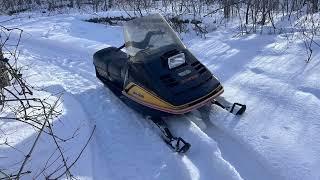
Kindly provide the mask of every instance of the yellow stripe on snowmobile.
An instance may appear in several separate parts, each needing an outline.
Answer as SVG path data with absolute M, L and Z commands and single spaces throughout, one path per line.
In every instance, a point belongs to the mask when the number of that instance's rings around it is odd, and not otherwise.
M 211 99 L 216 97 L 223 93 L 223 88 L 221 85 L 214 90 L 208 94 L 198 99 L 183 105 L 177 106 L 175 106 L 163 100 L 152 92 L 149 91 L 143 88 L 136 84 L 131 82 L 126 87 L 124 92 L 122 93 L 131 99 L 136 101 L 141 104 L 163 111 L 171 113 L 178 114 L 184 113 L 190 111 L 194 107 L 196 107 L 202 104 L 207 102 Z M 203 101 L 191 106 L 189 105 L 207 96 L 209 96 L 207 98 L 203 99 Z M 218 91 L 214 94 L 211 94 L 216 91 Z
M 125 88 L 130 90 L 127 93 L 127 94 L 147 103 L 150 104 L 160 107 L 174 109 L 178 108 L 182 108 L 186 106 L 186 105 L 179 106 L 175 106 L 163 100 L 152 93 L 133 83 L 129 83 L 129 85 Z

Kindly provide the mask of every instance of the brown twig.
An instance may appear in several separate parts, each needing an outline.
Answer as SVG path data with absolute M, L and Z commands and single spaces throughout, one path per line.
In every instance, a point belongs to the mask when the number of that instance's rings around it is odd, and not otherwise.
M 59 99 L 54 103 L 54 105 L 53 106 L 48 113 L 48 116 L 46 117 L 42 127 L 41 127 L 40 131 L 37 136 L 29 152 L 26 156 L 23 162 L 17 175 L 17 179 L 19 179 L 20 176 L 26 163 L 31 156 L 31 154 L 32 154 L 35 147 L 43 131 L 46 126 L 46 125 L 48 122 L 50 117 L 51 117 L 53 110 L 56 106 Z
M 52 179 L 58 179 L 62 177 L 68 172 L 70 171 L 70 170 L 75 164 L 79 159 L 89 143 L 92 138 L 96 128 L 96 125 L 94 125 L 93 130 L 91 132 L 90 136 L 87 141 L 83 148 L 81 150 L 76 159 L 72 162 L 70 166 L 67 167 L 67 170 L 66 170 L 61 174 L 55 178 Z M 50 179 L 50 176 L 47 178 Z

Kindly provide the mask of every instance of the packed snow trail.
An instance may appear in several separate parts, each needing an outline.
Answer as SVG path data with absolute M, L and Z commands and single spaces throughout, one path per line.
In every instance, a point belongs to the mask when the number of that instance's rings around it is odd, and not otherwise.
M 224 94 L 227 98 L 247 104 L 247 113 L 239 120 L 216 108 L 210 115 L 210 121 L 217 127 L 247 147 L 251 153 L 264 167 L 266 171 L 271 173 L 281 179 L 320 179 L 320 173 L 317 169 L 320 165 L 320 141 L 318 137 L 320 133 L 320 101 L 319 97 L 320 93 L 319 73 L 320 67 L 319 52 L 315 53 L 313 60 L 307 65 L 304 60 L 306 57 L 303 42 L 290 43 L 284 36 L 252 35 L 233 39 L 229 31 L 213 33 L 204 43 L 197 43 L 197 38 L 187 42 L 196 55 L 217 74 L 223 80 L 226 92 Z
M 64 104 L 67 116 L 86 120 L 91 126 L 96 123 L 97 129 L 90 147 L 83 161 L 76 167 L 75 172 L 79 177 L 91 179 L 254 179 L 319 179 L 320 175 L 317 169 L 320 165 L 320 142 L 317 137 L 320 132 L 320 117 L 318 110 L 320 106 L 319 61 L 319 53 L 315 53 L 314 61 L 307 65 L 304 64 L 301 44 L 292 44 L 292 51 L 286 49 L 286 39 L 280 36 L 266 36 L 250 35 L 239 38 L 232 37 L 228 31 L 210 33 L 207 39 L 186 36 L 184 40 L 193 53 L 215 74 L 220 78 L 225 86 L 225 96 L 230 100 L 247 104 L 248 110 L 241 119 L 213 106 L 203 115 L 188 114 L 184 116 L 168 118 L 168 123 L 175 134 L 182 137 L 192 144 L 190 151 L 184 156 L 173 153 L 165 144 L 143 117 L 126 106 L 96 79 L 92 62 L 92 53 L 110 45 L 119 46 L 123 43 L 122 28 L 88 23 L 81 20 L 86 15 L 57 15 L 50 17 L 36 17 L 13 20 L 7 26 L 17 26 L 25 30 L 20 57 L 22 64 L 32 64 L 32 70 L 28 70 L 37 76 L 35 83 L 51 92 L 64 91 L 66 98 Z M 69 114 L 81 114 L 73 117 Z M 197 118 L 204 122 L 196 122 Z
M 112 44 L 121 44 L 122 37 L 115 37 L 115 42 L 102 39 L 90 35 L 97 33 L 100 29 L 113 35 L 121 32 L 121 27 L 113 27 L 106 31 L 105 26 L 86 23 L 76 18 L 68 16 L 58 16 L 60 17 L 41 18 L 35 21 L 23 19 L 23 26 L 15 19 L 16 25 L 24 29 L 27 35 L 22 41 L 20 58 L 22 64 L 32 64 L 32 72 L 40 77 L 36 83 L 46 89 L 55 89 L 59 92 L 64 91 L 68 97 L 72 96 L 74 106 L 81 107 L 77 109 L 85 114 L 90 124 L 96 124 L 97 128 L 90 150 L 92 179 L 209 179 L 242 179 L 237 171 L 226 161 L 222 157 L 216 143 L 191 122 L 176 121 L 174 127 L 185 134 L 186 138 L 195 144 L 195 148 L 185 157 L 172 152 L 155 132 L 144 118 L 127 107 L 96 79 L 92 61 L 92 54 L 99 49 L 108 46 L 105 42 Z M 90 33 L 91 27 L 95 30 L 85 38 L 81 38 L 81 32 L 85 34 Z M 63 106 L 71 106 L 67 101 Z

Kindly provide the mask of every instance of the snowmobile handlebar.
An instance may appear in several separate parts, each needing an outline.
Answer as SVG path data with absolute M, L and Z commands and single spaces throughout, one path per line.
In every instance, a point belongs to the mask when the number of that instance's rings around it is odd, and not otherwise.
M 141 49 L 145 49 L 148 46 L 152 36 L 157 35 L 161 35 L 166 33 L 160 30 L 158 31 L 151 31 L 146 34 L 145 39 L 141 40 L 143 41 L 136 42 L 134 41 L 130 41 L 126 42 L 126 45 Z
M 140 41 L 141 42 L 129 41 L 126 43 L 117 48 L 117 51 L 119 51 L 125 47 L 127 43 L 129 45 L 127 46 L 138 47 L 140 48 L 138 49 L 144 49 L 148 46 L 152 36 L 155 35 L 160 35 L 164 34 L 164 32 L 159 30 L 160 31 L 152 31 L 148 32 L 144 40 Z
M 125 47 L 125 44 L 121 45 L 121 46 L 117 48 L 117 51 L 119 51 Z

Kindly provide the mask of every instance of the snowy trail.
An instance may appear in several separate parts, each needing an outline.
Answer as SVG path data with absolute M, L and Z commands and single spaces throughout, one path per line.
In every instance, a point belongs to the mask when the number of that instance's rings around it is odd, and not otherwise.
M 307 65 L 302 61 L 305 57 L 302 43 L 289 44 L 281 35 L 273 39 L 268 36 L 261 36 L 256 39 L 256 35 L 240 38 L 227 38 L 229 32 L 218 32 L 201 44 L 196 44 L 197 39 L 193 39 L 189 43 L 195 54 L 206 62 L 212 61 L 217 63 L 208 64 L 213 72 L 217 72 L 225 85 L 227 99 L 246 103 L 248 108 L 246 114 L 240 119 L 235 118 L 218 109 L 213 110 L 210 114 L 210 121 L 229 136 L 245 146 L 251 156 L 264 165 L 263 166 L 273 179 L 319 179 L 320 175 L 316 170 L 320 164 L 318 135 L 320 131 L 319 121 L 320 115 L 318 110 L 320 105 L 319 96 L 319 77 L 318 72 L 320 68 L 318 59 L 319 53 L 315 54 L 314 61 Z
M 185 156 L 181 156 L 172 152 L 152 130 L 149 124 L 139 115 L 128 108 L 100 83 L 95 77 L 94 71 L 91 60 L 93 52 L 102 47 L 108 46 L 98 41 L 75 37 L 71 34 L 60 34 L 62 29 L 69 27 L 50 26 L 48 31 L 41 26 L 42 30 L 36 28 L 38 22 L 34 21 L 23 24 L 28 26 L 32 24 L 32 28 L 27 32 L 33 36 L 23 40 L 21 57 L 25 60 L 22 62 L 28 64 L 29 61 L 36 65 L 31 69 L 42 77 L 49 76 L 50 82 L 39 82 L 43 87 L 53 84 L 58 83 L 61 88 L 55 88 L 64 91 L 75 100 L 91 122 L 97 125 L 97 131 L 91 147 L 91 152 L 93 168 L 93 179 L 102 179 L 106 177 L 113 179 L 208 179 L 216 178 L 219 179 L 242 179 L 233 166 L 222 158 L 220 151 L 215 142 L 199 129 L 195 124 L 185 121 L 184 122 L 176 120 L 172 123 L 173 129 L 177 129 L 177 133 L 181 132 L 182 135 L 190 140 L 195 145 L 191 152 Z M 123 169 L 126 169 L 126 173 L 117 173 Z
M 247 113 L 241 118 L 231 115 L 223 110 L 214 107 L 203 112 L 168 119 L 168 123 L 177 136 L 181 136 L 192 144 L 190 151 L 184 156 L 173 153 L 162 141 L 145 119 L 126 106 L 96 79 L 92 62 L 92 54 L 99 49 L 112 45 L 122 45 L 122 27 L 111 27 L 83 22 L 80 15 L 60 15 L 52 17 L 38 17 L 34 19 L 13 20 L 9 26 L 18 26 L 25 30 L 25 37 L 22 42 L 21 64 L 33 64 L 30 72 L 36 76 L 36 82 L 39 86 L 49 88 L 51 92 L 64 90 L 67 101 L 63 104 L 72 115 L 80 112 L 81 120 L 86 119 L 90 125 L 97 124 L 97 129 L 85 160 L 90 163 L 91 168 L 85 171 L 86 163 L 79 165 L 77 172 L 91 179 L 243 179 L 319 179 L 320 175 L 317 169 L 320 165 L 320 142 L 317 136 L 320 132 L 320 116 L 318 110 L 320 106 L 320 86 L 318 78 L 319 61 L 312 61 L 309 67 L 304 66 L 303 57 L 298 46 L 292 51 L 282 52 L 286 45 L 281 36 L 263 36 L 259 39 L 252 35 L 241 38 L 233 38 L 225 32 L 216 32 L 209 34 L 207 39 L 191 38 L 186 37 L 185 41 L 195 55 L 219 77 L 225 86 L 225 95 L 229 100 L 243 102 L 248 105 Z M 197 117 L 201 122 L 196 122 Z

